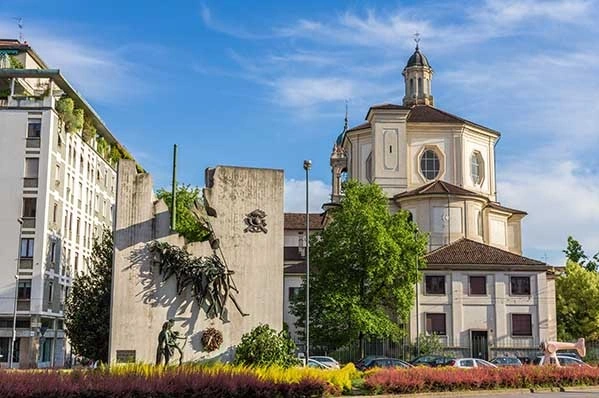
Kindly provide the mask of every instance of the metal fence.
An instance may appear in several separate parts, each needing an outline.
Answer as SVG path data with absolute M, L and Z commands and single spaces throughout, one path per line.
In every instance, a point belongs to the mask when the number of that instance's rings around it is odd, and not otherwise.
M 446 346 L 439 350 L 425 352 L 421 350 L 420 355 L 429 354 L 446 356 L 455 358 L 470 357 L 480 357 L 490 360 L 499 356 L 516 356 L 524 362 L 532 362 L 537 356 L 541 355 L 540 342 L 529 339 L 521 341 L 515 340 L 488 345 L 486 352 L 473 353 L 472 346 L 457 347 Z M 386 339 L 364 341 L 364 356 L 381 356 L 397 358 L 407 361 L 415 359 L 418 355 L 416 344 L 411 343 L 406 340 L 396 342 Z M 361 357 L 361 351 L 358 341 L 342 347 L 311 347 L 311 355 L 325 355 L 330 356 L 342 363 L 357 362 Z M 599 341 L 585 343 L 587 352 L 584 361 L 590 363 L 599 363 Z

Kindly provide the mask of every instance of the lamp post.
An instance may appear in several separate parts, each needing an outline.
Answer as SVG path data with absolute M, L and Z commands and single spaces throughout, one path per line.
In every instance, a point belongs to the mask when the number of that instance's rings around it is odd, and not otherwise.
M 9 349 L 8 367 L 11 368 L 13 367 L 13 357 L 16 340 L 16 321 L 18 296 L 19 278 L 18 272 L 20 263 L 21 255 L 21 242 L 23 223 L 23 218 L 17 218 L 19 226 L 18 253 L 16 263 L 15 286 L 15 293 L 13 307 L 13 320 L 11 342 Z
M 309 219 L 309 172 L 312 164 L 310 160 L 304 160 L 303 167 L 305 171 L 306 175 L 306 245 L 306 312 L 305 329 L 306 355 L 305 353 L 306 364 L 308 364 L 309 356 L 309 322 L 310 308 L 309 304 L 310 272 L 310 254 L 309 250 L 310 246 L 309 239 L 310 228 Z

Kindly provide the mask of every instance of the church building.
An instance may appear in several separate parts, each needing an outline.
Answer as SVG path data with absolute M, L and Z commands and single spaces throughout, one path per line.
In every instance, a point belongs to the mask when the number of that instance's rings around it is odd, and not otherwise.
M 392 210 L 402 209 L 410 212 L 419 229 L 429 235 L 427 265 L 421 269 L 423 276 L 417 287 L 418 296 L 410 318 L 409 335 L 411 342 L 423 333 L 439 335 L 446 347 L 456 355 L 489 358 L 508 352 L 524 356 L 533 355 L 541 341 L 556 339 L 555 279 L 551 267 L 543 262 L 522 256 L 521 223 L 527 213 L 497 202 L 495 149 L 500 136 L 499 132 L 436 108 L 432 91 L 433 69 L 417 45 L 404 70 L 405 94 L 402 104 L 384 104 L 371 106 L 366 113 L 366 122 L 351 128 L 346 127 L 336 141 L 330 161 L 332 170 L 332 202 L 339 202 L 342 196 L 341 183 L 344 178 L 379 184 L 389 198 Z

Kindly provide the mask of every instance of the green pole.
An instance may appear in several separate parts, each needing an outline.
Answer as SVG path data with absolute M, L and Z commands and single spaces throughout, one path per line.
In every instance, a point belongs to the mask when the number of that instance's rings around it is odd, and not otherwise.
M 176 230 L 176 197 L 177 183 L 176 179 L 177 159 L 177 144 L 174 144 L 173 155 L 173 159 L 172 182 L 172 195 L 171 218 L 171 230 L 174 231 Z

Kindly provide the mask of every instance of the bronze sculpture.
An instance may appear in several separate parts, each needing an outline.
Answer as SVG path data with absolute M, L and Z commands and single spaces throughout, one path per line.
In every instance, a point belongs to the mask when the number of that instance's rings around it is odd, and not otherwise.
M 179 354 L 179 365 L 181 365 L 183 361 L 183 350 L 177 343 L 177 339 L 186 340 L 186 337 L 181 337 L 179 331 L 173 331 L 172 328 L 174 325 L 174 320 L 171 319 L 163 323 L 162 329 L 158 336 L 158 343 L 156 359 L 156 365 L 162 364 L 164 358 L 164 365 L 168 366 L 172 357 L 176 350 Z

